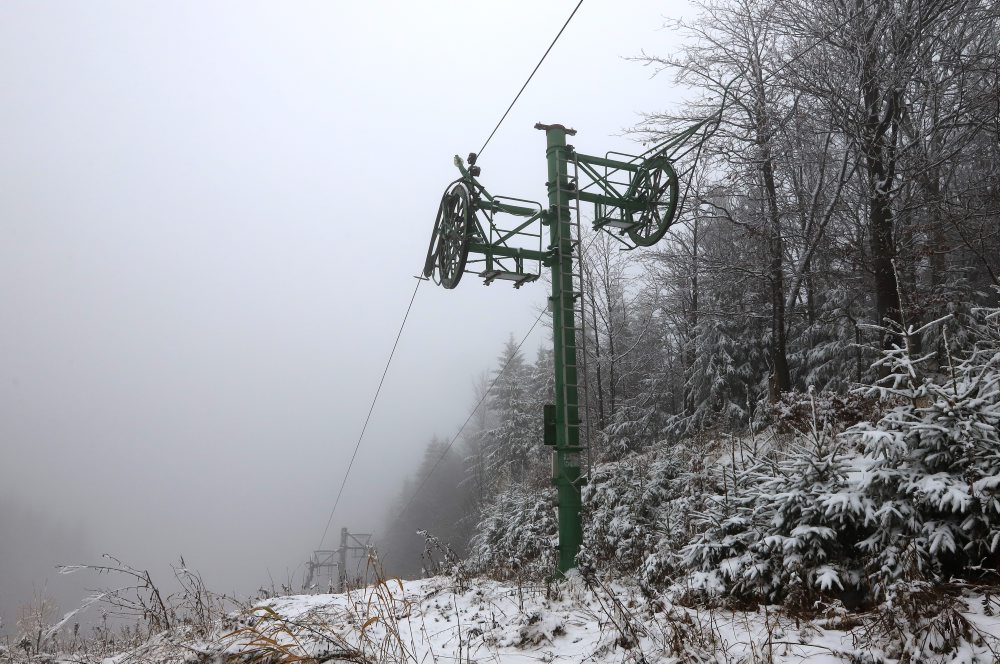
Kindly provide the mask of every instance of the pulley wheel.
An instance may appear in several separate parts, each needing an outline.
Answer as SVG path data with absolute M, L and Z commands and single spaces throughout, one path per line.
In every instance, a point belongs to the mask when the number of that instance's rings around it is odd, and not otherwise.
M 436 223 L 437 249 L 435 253 L 436 257 L 437 278 L 442 286 L 448 290 L 456 287 L 464 273 L 468 255 L 473 219 L 472 197 L 466 183 L 459 181 L 450 186 L 446 191 L 442 199 Z
M 441 199 L 435 220 L 431 238 L 422 273 L 424 277 L 431 277 L 437 263 L 438 255 L 440 248 L 440 232 L 442 213 L 447 195 Z
M 673 221 L 676 211 L 679 193 L 679 185 L 677 176 L 670 161 L 665 157 L 654 157 L 645 161 L 637 172 L 629 189 L 628 197 L 643 207 L 638 211 L 631 211 L 627 213 L 628 218 L 634 225 L 627 230 L 630 239 L 638 246 L 653 246 L 663 237 Z

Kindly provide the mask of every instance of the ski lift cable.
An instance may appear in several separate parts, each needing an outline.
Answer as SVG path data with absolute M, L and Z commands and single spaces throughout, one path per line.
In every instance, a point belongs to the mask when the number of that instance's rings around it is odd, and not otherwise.
M 499 380 L 503 375 L 510 363 L 530 336 L 546 312 L 543 308 L 532 325 L 504 364 L 480 399 L 472 409 L 462 425 L 446 446 L 433 465 L 413 492 L 410 498 L 394 520 L 399 520 L 406 512 L 412 504 L 419 493 L 461 435 L 469 423 L 488 397 Z
M 375 407 L 378 398 L 405 326 L 417 293 L 421 284 L 425 279 L 418 277 L 416 286 L 411 297 L 398 332 L 389 355 L 366 417 L 336 497 L 317 550 L 321 550 L 338 506 L 358 452 Z
M 422 279 L 417 282 L 373 399 L 323 533 L 318 550 L 322 548 L 351 471 L 379 395 Z M 526 80 L 478 152 L 481 155 L 577 12 L 584 0 L 579 0 L 567 19 Z M 401 518 L 483 403 L 508 365 L 509 359 L 456 434 L 449 443 L 431 469 L 421 482 L 397 517 Z M 766 82 L 819 46 L 853 21 L 879 0 L 870 0 L 849 17 L 763 79 Z M 719 111 L 712 116 L 706 117 L 697 126 L 697 130 L 707 124 L 715 124 L 712 130 L 705 133 L 695 147 L 698 158 L 704 145 L 717 128 L 726 104 L 728 88 L 738 79 L 738 75 L 726 87 Z M 518 351 L 535 328 L 544 313 L 543 309 L 517 348 Z M 643 153 L 639 159 L 661 149 L 673 139 L 668 139 Z
M 542 56 L 514 98 L 476 155 L 481 155 L 489 143 L 532 79 L 535 74 L 538 70 L 582 4 L 584 0 L 579 1 Z
M 418 289 L 422 280 L 418 278 L 418 282 L 408 306 L 391 352 L 357 442 L 324 530 L 318 549 L 321 549 L 327 535 L 357 454 L 394 354 Z M 574 8 L 510 104 L 480 149 L 480 155 L 494 136 L 532 79 L 575 15 L 584 1 L 580 0 Z
M 394 521 L 399 521 L 410 507 L 420 492 L 462 434 L 469 423 L 488 397 L 506 370 L 513 359 L 530 336 L 547 311 L 544 307 L 535 320 L 482 396 L 472 409 L 463 424 L 442 451 L 431 468 L 422 479 L 404 506 L 396 516 Z M 594 234 L 582 251 L 582 256 L 585 257 L 598 236 Z

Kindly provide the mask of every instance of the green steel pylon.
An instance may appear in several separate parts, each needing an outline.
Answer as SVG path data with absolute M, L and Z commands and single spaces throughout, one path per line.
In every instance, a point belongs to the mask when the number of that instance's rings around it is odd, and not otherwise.
M 455 288 L 466 271 L 477 272 L 487 285 L 497 280 L 511 281 L 516 288 L 538 279 L 542 266 L 551 268 L 552 286 L 549 304 L 552 313 L 555 374 L 555 404 L 543 407 L 544 443 L 553 447 L 553 482 L 558 490 L 559 570 L 562 574 L 573 568 L 582 542 L 581 501 L 582 468 L 580 378 L 587 378 L 578 361 L 577 340 L 585 340 L 582 279 L 575 256 L 582 258 L 579 231 L 579 208 L 581 201 L 594 204 L 594 228 L 610 233 L 629 249 L 656 244 L 664 235 L 677 215 L 679 186 L 673 163 L 687 141 L 714 120 L 707 120 L 637 156 L 609 153 L 602 157 L 579 154 L 565 139 L 577 133 L 560 125 L 534 125 L 546 133 L 548 207 L 523 199 L 491 195 L 478 180 L 480 172 L 475 153 L 468 156 L 467 167 L 457 155 L 454 160 L 462 176 L 447 187 L 440 203 L 423 272 L 445 288 Z M 517 219 L 510 228 L 499 226 L 508 216 Z M 543 248 L 543 226 L 548 226 L 549 245 Z
M 576 302 L 582 302 L 582 284 L 574 278 L 573 257 L 581 238 L 573 238 L 570 202 L 576 198 L 576 183 L 569 178 L 567 135 L 575 135 L 575 131 L 559 125 L 536 124 L 534 128 L 544 130 L 546 134 L 548 173 L 547 185 L 549 206 L 547 216 L 552 255 L 550 308 L 553 318 L 553 333 L 555 384 L 553 482 L 557 488 L 559 545 L 559 571 L 564 573 L 575 566 L 575 559 L 582 543 L 581 504 L 580 427 L 582 422 L 579 416 L 579 368 L 577 350 L 577 321 L 584 318 L 576 315 Z

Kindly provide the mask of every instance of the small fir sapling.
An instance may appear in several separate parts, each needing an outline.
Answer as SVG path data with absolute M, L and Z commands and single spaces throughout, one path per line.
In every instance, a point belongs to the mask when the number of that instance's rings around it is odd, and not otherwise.
M 691 513 L 704 507 L 702 499 L 711 480 L 708 473 L 699 464 L 703 456 L 685 444 L 657 447 L 617 462 L 599 465 L 582 490 L 585 523 L 583 548 L 578 560 L 585 571 L 632 575 L 637 573 L 641 582 L 649 588 L 665 585 L 675 572 L 677 564 L 677 551 L 693 534 Z
M 556 560 L 557 524 L 552 504 L 555 495 L 553 489 L 542 491 L 512 483 L 500 492 L 483 508 L 479 524 L 470 544 L 470 570 L 502 579 L 542 579 L 554 569 Z
M 1000 501 L 996 498 L 1000 480 L 1000 440 L 996 431 L 1000 418 L 1000 337 L 997 333 L 997 311 L 980 312 L 978 340 L 973 352 L 958 360 L 949 351 L 943 379 L 922 375 L 921 368 L 930 356 L 912 357 L 906 337 L 922 333 L 926 327 L 895 334 L 900 341 L 881 359 L 889 374 L 870 390 L 902 401 L 875 424 L 862 424 L 849 431 L 863 446 L 865 466 L 857 484 L 874 506 L 864 519 L 870 534 L 858 546 L 871 557 L 867 567 L 877 594 L 885 595 L 894 584 L 925 580 L 938 581 L 954 576 L 977 575 L 997 569 L 997 550 L 1000 539 Z
M 755 563 L 750 549 L 759 542 L 767 517 L 757 504 L 758 496 L 754 488 L 765 475 L 760 464 L 755 466 L 735 475 L 735 480 L 724 487 L 722 493 L 706 497 L 704 509 L 692 515 L 698 533 L 680 551 L 681 564 L 688 572 L 684 584 L 686 590 L 694 592 L 696 597 L 721 595 L 745 596 L 745 580 L 748 568 Z M 727 474 L 725 468 L 720 474 L 724 482 Z
M 846 480 L 850 468 L 847 457 L 827 429 L 819 427 L 815 418 L 810 431 L 799 437 L 799 445 L 786 457 L 770 465 L 761 465 L 737 475 L 736 491 L 716 502 L 715 512 L 701 516 L 709 526 L 683 550 L 683 561 L 689 572 L 688 583 L 697 590 L 728 595 L 734 599 L 784 603 L 805 608 L 818 599 L 839 597 L 846 592 L 853 594 L 859 582 L 859 563 L 851 545 L 865 509 L 865 499 L 852 490 Z

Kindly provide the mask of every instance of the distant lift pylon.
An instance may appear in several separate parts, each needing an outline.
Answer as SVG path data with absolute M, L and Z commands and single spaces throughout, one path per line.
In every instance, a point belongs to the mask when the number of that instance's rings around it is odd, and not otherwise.
M 303 583 L 303 590 L 310 590 L 322 580 L 327 579 L 328 590 L 341 593 L 345 592 L 350 581 L 361 583 L 359 578 L 351 579 L 348 572 L 348 559 L 352 554 L 355 558 L 367 555 L 371 547 L 372 534 L 358 533 L 350 533 L 347 528 L 341 528 L 340 546 L 334 550 L 317 550 L 313 552 L 313 556 L 306 564 L 306 576 Z M 362 578 L 366 576 L 363 572 L 354 576 Z M 336 583 L 334 583 L 334 570 L 336 570 Z

